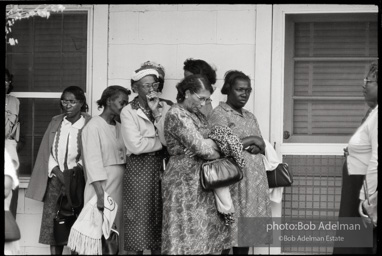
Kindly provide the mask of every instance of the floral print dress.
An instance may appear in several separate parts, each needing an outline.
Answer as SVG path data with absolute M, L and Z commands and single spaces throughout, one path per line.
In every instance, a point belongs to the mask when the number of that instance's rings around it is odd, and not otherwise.
M 165 122 L 165 136 L 170 159 L 162 179 L 163 218 L 162 237 L 162 254 L 204 254 L 219 253 L 224 249 L 230 248 L 229 227 L 225 226 L 223 218 L 219 215 L 216 209 L 214 194 L 210 192 L 203 191 L 200 184 L 199 173 L 203 159 L 213 154 L 213 149 L 205 140 L 209 131 L 207 121 L 204 115 L 200 113 L 191 113 L 184 109 L 179 104 L 174 104 L 167 114 Z M 189 149 L 197 155 L 191 158 L 183 153 L 185 148 Z
M 241 181 L 231 186 L 230 189 L 234 205 L 236 219 L 232 226 L 231 238 L 232 240 L 232 246 L 240 246 L 238 239 L 238 218 L 243 217 L 271 217 L 270 201 L 268 191 L 269 188 L 265 169 L 261 155 L 255 155 L 243 150 L 243 155 L 247 166 L 243 170 L 244 177 Z M 212 112 L 209 117 L 209 124 L 213 126 L 217 125 L 229 127 L 240 139 L 250 136 L 261 136 L 260 129 L 256 117 L 250 112 L 242 108 L 242 115 L 234 110 L 227 104 L 222 102 L 221 102 Z M 271 237 L 261 235 L 263 241 L 256 241 L 265 243 L 271 241 Z

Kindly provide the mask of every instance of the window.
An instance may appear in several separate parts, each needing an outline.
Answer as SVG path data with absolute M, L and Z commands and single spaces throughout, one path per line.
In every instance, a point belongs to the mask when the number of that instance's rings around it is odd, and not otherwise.
M 367 14 L 335 14 L 287 15 L 286 22 L 286 30 L 285 87 L 284 142 L 329 143 L 342 143 L 347 142 L 352 133 L 356 130 L 367 110 L 362 94 L 362 84 L 370 63 L 378 60 L 378 41 L 377 14 L 365 13 Z
M 13 80 L 14 88 L 13 94 L 20 99 L 20 112 L 22 147 L 19 153 L 20 163 L 20 176 L 30 176 L 43 135 L 52 117 L 61 113 L 59 101 L 62 90 L 69 86 L 76 85 L 86 91 L 87 50 L 88 41 L 87 37 L 88 25 L 88 11 L 66 11 L 62 13 L 51 13 L 49 19 L 38 17 L 16 21 L 12 28 L 12 37 L 17 38 L 19 43 L 14 46 L 7 45 L 6 52 L 6 66 L 14 76 Z

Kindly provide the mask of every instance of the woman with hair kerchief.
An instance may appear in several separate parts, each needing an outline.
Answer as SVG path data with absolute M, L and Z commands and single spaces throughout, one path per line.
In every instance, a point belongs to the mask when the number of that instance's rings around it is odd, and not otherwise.
M 153 254 L 160 254 L 161 242 L 162 218 L 161 183 L 160 176 L 163 171 L 164 159 L 163 145 L 165 145 L 163 130 L 164 122 L 164 117 L 170 107 L 158 98 L 159 75 L 156 69 L 150 69 L 140 68 L 133 73 L 131 80 L 131 87 L 133 91 L 138 94 L 121 112 L 122 136 L 126 150 L 126 170 L 123 177 L 123 203 L 124 225 L 124 249 L 132 253 L 142 254 L 144 250 L 151 250 Z
M 61 255 L 63 251 L 63 246 L 56 243 L 54 236 L 53 221 L 59 209 L 57 202 L 61 194 L 69 184 L 65 183 L 64 175 L 70 171 L 74 171 L 83 172 L 83 166 L 81 158 L 81 132 L 86 123 L 90 120 L 91 116 L 86 113 L 88 109 L 84 92 L 79 86 L 69 86 L 62 92 L 60 103 L 60 107 L 64 113 L 53 117 L 42 139 L 28 188 L 26 192 L 26 197 L 36 200 L 44 202 L 41 226 L 40 232 L 39 243 L 50 245 L 51 254 L 56 254 Z
M 97 102 L 99 108 L 103 108 L 103 112 L 98 116 L 94 116 L 83 129 L 82 134 L 83 156 L 84 164 L 86 172 L 85 173 L 87 178 L 84 195 L 84 205 L 95 195 L 97 195 L 97 206 L 99 210 L 103 211 L 104 205 L 104 192 L 108 193 L 118 206 L 117 214 L 115 220 L 117 230 L 120 234 L 120 251 L 123 250 L 122 192 L 122 183 L 126 160 L 125 161 L 126 154 L 121 132 L 121 124 L 116 119 L 120 114 L 122 110 L 128 103 L 128 97 L 131 93 L 128 89 L 117 85 L 113 85 L 106 88 L 103 92 L 101 97 Z

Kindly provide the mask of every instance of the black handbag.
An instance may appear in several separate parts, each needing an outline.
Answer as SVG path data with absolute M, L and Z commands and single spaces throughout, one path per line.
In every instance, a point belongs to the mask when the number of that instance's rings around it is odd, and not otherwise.
M 200 181 L 201 185 L 204 190 L 212 190 L 217 188 L 224 187 L 231 185 L 238 182 L 243 179 L 243 173 L 240 167 L 236 163 L 232 157 L 228 157 L 226 158 L 222 158 L 210 161 L 203 163 L 200 170 Z
M 61 195 L 59 199 L 60 203 L 59 208 L 56 215 L 53 220 L 53 231 L 56 244 L 57 245 L 61 246 L 62 245 L 67 245 L 68 239 L 70 232 L 71 228 L 76 220 L 77 216 L 74 212 L 74 211 L 73 207 L 71 213 L 67 214 L 69 213 L 63 209 L 62 200 L 63 202 L 64 195 Z
M 110 235 L 108 239 L 105 239 L 103 235 L 102 236 L 102 255 L 118 255 L 119 249 L 119 234 L 116 228 L 115 224 L 113 224 L 113 229 L 112 227 Z
M 275 170 L 270 171 L 266 171 L 269 187 L 270 188 L 283 187 L 287 187 L 292 185 L 293 183 L 293 177 L 291 173 L 289 172 L 289 168 L 287 163 L 280 163 Z
M 14 217 L 10 211 L 4 211 L 5 230 L 5 242 L 10 242 L 19 240 L 21 237 L 19 228 L 17 223 L 16 222 Z

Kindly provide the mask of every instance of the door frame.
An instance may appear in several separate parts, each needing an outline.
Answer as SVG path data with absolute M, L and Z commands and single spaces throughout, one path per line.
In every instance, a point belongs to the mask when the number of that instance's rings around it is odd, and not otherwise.
M 378 13 L 378 6 L 370 5 L 335 5 L 323 4 L 321 5 L 273 5 L 273 12 L 272 57 L 271 78 L 270 109 L 270 141 L 275 144 L 276 151 L 280 159 L 285 155 L 343 155 L 343 149 L 348 145 L 345 143 L 293 143 L 283 142 L 284 98 L 284 90 L 285 80 L 284 76 L 285 46 L 285 36 L 286 14 L 314 14 L 337 13 L 367 13 L 373 12 Z

